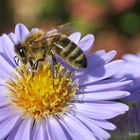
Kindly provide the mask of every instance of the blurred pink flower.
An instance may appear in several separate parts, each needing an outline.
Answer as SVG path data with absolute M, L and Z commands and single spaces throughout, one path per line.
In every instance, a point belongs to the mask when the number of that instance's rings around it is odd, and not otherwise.
M 89 21 L 97 20 L 101 20 L 104 16 L 105 18 L 106 12 L 106 8 L 105 6 L 100 4 L 96 2 L 92 2 L 88 0 L 89 1 L 85 0 L 80 0 L 74 1 L 76 0 L 70 0 L 71 12 L 72 16 L 77 17 L 83 18 Z
M 132 7 L 136 1 L 137 0 L 109 0 L 114 10 L 115 9 L 117 11 L 122 11 L 128 9 Z

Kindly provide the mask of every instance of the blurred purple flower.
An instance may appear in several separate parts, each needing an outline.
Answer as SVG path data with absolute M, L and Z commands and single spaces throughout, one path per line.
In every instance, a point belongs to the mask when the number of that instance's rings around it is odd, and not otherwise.
M 110 62 L 116 54 L 115 50 L 106 53 L 103 49 L 92 54 L 88 55 L 89 50 L 92 45 L 94 38 L 94 36 L 90 34 L 80 39 L 81 34 L 77 32 L 70 35 L 69 38 L 77 44 L 84 51 L 87 56 L 88 66 L 85 70 L 81 69 L 75 70 L 74 82 L 79 84 L 79 86 L 74 99 L 71 103 L 71 107 L 69 111 L 59 115 L 47 117 L 42 117 L 41 120 L 36 120 L 31 117 L 26 116 L 26 113 L 20 112 L 14 108 L 9 100 L 9 95 L 7 87 L 5 82 L 9 79 L 13 79 L 13 72 L 17 73 L 16 72 L 16 66 L 13 58 L 15 55 L 14 49 L 14 45 L 25 38 L 29 33 L 28 29 L 22 24 L 17 24 L 15 29 L 15 33 L 10 33 L 9 35 L 3 34 L 0 38 L 0 60 L 1 58 L 0 67 L 0 86 L 1 90 L 0 99 L 0 139 L 15 140 L 44 140 L 48 139 L 55 140 L 95 140 L 101 140 L 110 138 L 110 134 L 105 130 L 113 130 L 117 127 L 111 123 L 106 120 L 115 117 L 128 111 L 128 107 L 125 104 L 114 101 L 114 100 L 123 98 L 131 94 L 124 90 L 122 90 L 124 86 L 130 83 L 132 81 L 125 81 L 118 79 L 110 79 L 113 75 L 120 71 L 125 62 L 121 60 L 117 60 Z M 68 64 L 62 62 L 64 66 Z M 34 29 L 31 31 L 35 31 L 38 29 Z
M 139 95 L 140 91 L 140 70 L 139 72 L 140 64 L 140 54 L 135 55 L 131 54 L 127 54 L 123 56 L 123 58 L 126 62 L 124 66 L 120 72 L 116 74 L 117 79 L 118 78 L 121 77 L 122 79 L 122 77 L 128 80 L 133 80 L 133 82 L 128 85 L 130 86 L 126 86 L 126 90 L 129 91 L 133 92 L 133 94 L 130 94 L 132 95 L 127 98 L 130 99 L 132 101 L 136 101 L 140 102 L 140 93 Z
M 116 74 L 116 77 L 119 78 L 119 77 L 124 78 L 128 80 L 133 80 L 133 82 L 128 85 L 124 87 L 124 90 L 126 90 L 132 93 L 131 96 L 124 98 L 123 100 L 128 103 L 129 106 L 130 104 L 130 110 L 125 118 L 123 117 L 118 119 L 118 131 L 124 133 L 124 135 L 125 137 L 129 135 L 129 133 L 136 133 L 140 135 L 140 100 L 140 54 L 135 54 L 137 55 L 131 54 L 125 54 L 123 57 L 123 58 L 126 62 L 124 66 L 120 72 Z

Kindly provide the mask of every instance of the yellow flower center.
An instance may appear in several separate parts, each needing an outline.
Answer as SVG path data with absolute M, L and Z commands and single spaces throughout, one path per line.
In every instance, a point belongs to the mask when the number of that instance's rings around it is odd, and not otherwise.
M 6 82 L 6 84 L 9 90 L 9 96 L 10 102 L 16 109 L 17 110 L 21 112 L 25 115 L 29 115 L 34 118 L 36 119 L 44 117 L 47 117 L 51 115 L 58 115 L 65 112 L 69 110 L 69 106 L 71 102 L 74 98 L 77 88 L 78 90 L 78 85 L 71 86 L 73 82 L 72 73 L 67 69 L 64 70 L 64 66 L 60 65 L 57 70 L 57 77 L 53 79 L 53 72 L 52 72 L 50 67 L 50 63 L 45 64 L 47 65 L 40 65 L 39 68 L 33 76 L 28 66 L 25 66 L 21 68 L 17 67 L 17 71 L 16 75 L 14 72 L 14 78 Z

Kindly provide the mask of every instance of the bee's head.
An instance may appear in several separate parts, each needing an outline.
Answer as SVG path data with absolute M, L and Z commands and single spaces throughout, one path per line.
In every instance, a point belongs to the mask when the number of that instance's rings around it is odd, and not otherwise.
M 15 47 L 15 51 L 20 60 L 25 64 L 27 63 L 27 52 L 25 47 L 24 47 L 20 44 L 16 44 Z

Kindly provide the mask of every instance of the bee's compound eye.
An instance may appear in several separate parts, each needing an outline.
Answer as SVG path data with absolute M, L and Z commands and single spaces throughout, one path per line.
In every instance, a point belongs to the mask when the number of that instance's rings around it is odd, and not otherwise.
M 24 53 L 26 53 L 24 48 L 19 48 L 18 52 L 19 54 L 22 58 L 26 56 L 26 54 Z

